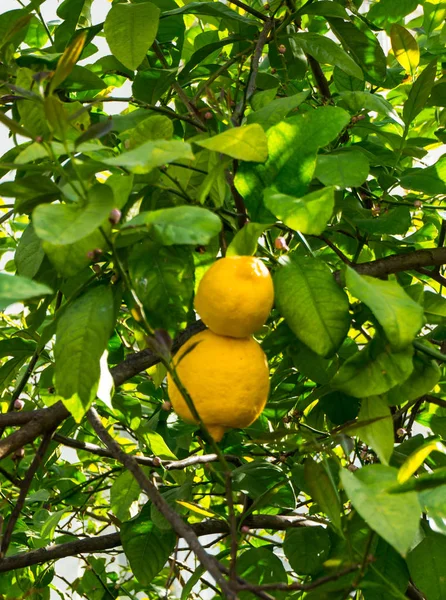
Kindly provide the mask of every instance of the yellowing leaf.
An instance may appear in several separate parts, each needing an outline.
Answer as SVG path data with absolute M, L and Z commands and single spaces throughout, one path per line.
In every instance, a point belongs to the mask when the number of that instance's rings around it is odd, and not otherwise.
M 50 93 L 54 91 L 70 74 L 77 62 L 83 50 L 86 39 L 86 33 L 84 32 L 75 38 L 75 40 L 68 46 L 59 60 L 55 71 L 51 81 L 50 89 Z
M 197 504 L 190 502 L 183 501 L 179 500 L 176 500 L 176 503 L 180 505 L 197 514 L 208 517 L 216 517 L 216 513 L 206 510 Z
M 393 24 L 390 33 L 392 48 L 396 59 L 403 68 L 413 76 L 413 74 L 419 63 L 420 59 L 420 53 L 417 41 L 414 38 L 407 29 L 397 24 Z
M 371 396 L 362 400 L 360 412 L 358 416 L 358 422 L 353 427 L 355 433 L 374 450 L 383 464 L 388 465 L 391 456 L 393 452 L 394 441 L 393 424 L 391 413 L 386 401 L 380 396 Z
M 411 454 L 405 461 L 399 470 L 398 475 L 398 483 L 402 484 L 406 482 L 417 470 L 424 462 L 429 455 L 434 451 L 438 451 L 446 454 L 446 448 L 442 443 L 437 440 L 433 440 L 424 444 Z
M 267 137 L 262 127 L 255 123 L 247 126 L 230 129 L 212 138 L 196 141 L 196 144 L 210 150 L 222 153 L 236 159 L 254 162 L 265 162 L 268 156 L 268 148 Z

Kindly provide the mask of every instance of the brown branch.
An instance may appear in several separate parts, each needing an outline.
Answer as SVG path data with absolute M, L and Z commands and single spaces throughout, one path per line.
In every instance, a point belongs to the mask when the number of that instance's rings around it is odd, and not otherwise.
M 281 583 L 272 583 L 260 585 L 243 584 L 239 584 L 236 586 L 238 591 L 249 591 L 253 592 L 261 590 L 293 591 L 294 590 L 306 591 L 314 589 L 332 581 L 335 581 L 342 577 L 359 569 L 362 565 L 356 564 L 337 572 L 332 575 L 328 575 L 320 578 L 308 584 L 304 584 L 297 582 L 291 584 Z
M 7 552 L 15 525 L 19 517 L 25 503 L 28 492 L 34 477 L 44 457 L 52 438 L 52 432 L 47 432 L 44 436 L 34 457 L 20 486 L 19 496 L 14 506 L 2 539 L 0 557 L 3 557 Z
M 141 456 L 133 456 L 139 464 L 152 467 L 162 467 L 167 470 L 171 470 L 184 469 L 196 465 L 211 463 L 219 460 L 217 454 L 207 454 L 203 455 L 194 455 L 182 460 L 174 461 L 164 461 L 156 457 L 156 458 Z M 107 458 L 114 458 L 114 455 L 108 449 L 86 442 L 66 437 L 59 434 L 55 434 L 53 439 L 63 445 L 95 454 Z M 239 465 L 241 464 L 240 458 L 234 455 L 225 455 L 225 459 L 229 462 Z
M 30 421 L 17 431 L 0 441 L 0 459 L 4 458 L 16 450 L 35 440 L 41 435 L 55 428 L 71 414 L 68 411 L 62 403 L 59 402 L 44 411 L 35 411 L 39 414 L 33 416 Z M 4 417 L 7 415 L 0 415 Z
M 252 56 L 251 63 L 250 73 L 243 97 L 235 108 L 232 118 L 232 123 L 235 125 L 239 125 L 241 121 L 246 106 L 256 89 L 256 81 L 258 73 L 260 60 L 262 55 L 265 44 L 267 43 L 268 35 L 274 24 L 274 21 L 270 19 L 266 19 L 264 26 L 258 38 L 254 52 Z
M 146 493 L 153 504 L 168 521 L 177 535 L 184 538 L 189 546 L 203 566 L 214 578 L 224 594 L 230 600 L 236 600 L 237 596 L 227 583 L 220 570 L 218 561 L 213 557 L 209 555 L 200 543 L 196 534 L 193 530 L 168 503 L 146 476 L 139 466 L 134 457 L 125 453 L 114 439 L 109 434 L 103 426 L 98 415 L 94 409 L 90 409 L 87 414 L 88 420 L 96 433 L 101 440 L 113 454 L 132 474 L 140 486 L 142 490 Z
M 329 84 L 326 78 L 318 61 L 315 60 L 311 55 L 307 54 L 307 58 L 312 72 L 318 89 L 322 96 L 326 100 L 331 100 L 331 93 L 329 88 Z
M 384 258 L 369 262 L 357 264 L 354 268 L 360 274 L 378 277 L 383 277 L 387 275 L 410 270 L 417 270 L 422 267 L 437 266 L 446 264 L 446 248 L 435 248 L 433 249 L 426 249 L 414 251 L 408 253 L 389 256 Z
M 100 552 L 116 548 L 122 546 L 119 532 L 107 535 L 83 538 L 76 541 L 53 545 L 9 556 L 0 560 L 0 572 L 6 572 L 71 556 Z M 275 515 L 255 515 L 246 518 L 242 524 L 254 530 L 268 529 L 278 531 L 298 527 L 315 525 L 302 517 Z M 210 535 L 230 532 L 227 521 L 216 519 L 210 519 L 191 526 L 196 536 L 200 537 Z

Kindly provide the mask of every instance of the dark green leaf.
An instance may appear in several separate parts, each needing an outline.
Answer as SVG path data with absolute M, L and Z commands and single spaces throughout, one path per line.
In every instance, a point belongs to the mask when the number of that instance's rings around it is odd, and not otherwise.
M 283 548 L 285 554 L 289 561 L 291 566 L 296 573 L 300 575 L 312 575 L 316 574 L 322 569 L 322 565 L 329 555 L 331 544 L 327 530 L 319 526 L 314 527 L 304 527 L 296 529 L 291 529 L 286 532 Z
M 379 396 L 373 396 L 362 399 L 361 408 L 358 416 L 358 420 L 353 427 L 349 428 L 347 432 L 353 432 L 357 435 L 369 446 L 374 450 L 383 464 L 388 465 L 394 448 L 394 436 L 393 421 L 389 406 L 383 397 Z
M 256 501 L 256 506 L 259 506 L 261 499 L 263 504 L 269 504 L 276 506 L 287 508 L 294 508 L 295 504 L 295 497 L 293 489 L 283 470 L 277 466 L 260 460 L 256 460 L 237 468 L 232 472 L 233 486 L 235 490 L 241 491 Z
M 326 461 L 322 462 L 315 462 L 311 457 L 305 460 L 304 471 L 305 482 L 308 491 L 312 498 L 319 506 L 324 513 L 326 513 L 338 531 L 341 531 L 341 505 L 340 496 L 334 478 L 330 464 Z M 299 571 L 295 568 L 296 572 L 301 573 L 305 571 Z
M 421 397 L 431 391 L 437 384 L 441 376 L 440 368 L 436 362 L 424 356 L 421 353 L 414 356 L 413 362 L 414 366 L 413 372 L 405 382 L 389 390 L 387 397 L 388 405 L 399 405 Z
M 437 67 L 437 59 L 435 59 L 427 65 L 427 66 L 412 86 L 407 99 L 404 105 L 403 112 L 403 119 L 407 126 L 412 122 L 425 106 L 432 89 L 435 79 Z
M 323 64 L 329 64 L 337 67 L 347 74 L 360 80 L 364 78 L 362 70 L 354 60 L 341 48 L 332 40 L 316 33 L 299 33 L 293 37 L 299 46 L 300 45 L 306 53 L 311 55 L 319 62 Z
M 444 600 L 446 597 L 446 563 L 444 559 L 446 552 L 446 537 L 433 531 L 429 531 L 426 536 L 407 556 L 407 562 L 412 579 L 419 590 L 430 600 Z
M 150 505 L 146 505 L 138 517 L 122 524 L 120 532 L 124 552 L 129 562 L 133 573 L 142 585 L 149 585 L 154 578 L 163 568 L 175 546 L 176 537 L 172 530 L 159 530 L 150 519 Z
M 427 195 L 431 196 L 446 193 L 446 155 L 443 155 L 434 165 L 424 168 L 418 168 L 408 169 L 403 172 L 400 179 L 401 185 L 405 188 L 422 192 Z
M 14 258 L 17 270 L 17 274 L 32 279 L 37 273 L 43 261 L 45 255 L 40 240 L 35 233 L 32 224 L 29 224 L 21 236 Z
M 147 240 L 134 247 L 129 258 L 129 274 L 136 293 L 143 304 L 147 318 L 154 328 L 163 328 L 171 332 L 175 332 L 186 324 L 194 290 L 193 267 L 193 261 L 189 250 L 178 246 L 164 247 Z

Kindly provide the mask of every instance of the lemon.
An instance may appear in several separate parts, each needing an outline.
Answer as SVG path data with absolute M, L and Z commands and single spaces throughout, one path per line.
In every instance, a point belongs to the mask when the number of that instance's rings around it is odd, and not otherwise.
M 232 256 L 223 258 L 215 262 L 208 270 L 200 282 L 195 299 L 195 308 L 206 325 L 216 334 L 240 338 L 246 337 L 259 330 L 265 322 L 272 308 L 274 297 L 274 292 L 272 279 L 268 270 L 259 258 L 248 256 Z
M 251 424 L 261 413 L 266 403 L 269 391 L 269 374 L 267 361 L 264 353 L 259 344 L 252 338 L 237 338 L 218 336 L 208 329 L 189 339 L 181 348 L 174 358 L 174 363 L 179 379 L 190 395 L 201 419 L 215 440 L 220 441 L 227 428 L 243 428 Z M 183 397 L 170 376 L 168 376 L 168 393 L 173 408 L 179 416 L 189 423 L 195 421 Z

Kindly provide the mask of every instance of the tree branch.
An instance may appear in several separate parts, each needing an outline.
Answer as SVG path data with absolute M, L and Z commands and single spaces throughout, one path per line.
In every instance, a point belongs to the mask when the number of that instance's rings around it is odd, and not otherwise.
M 184 469 L 199 464 L 207 464 L 219 460 L 217 454 L 207 454 L 203 455 L 194 455 L 178 461 L 163 461 L 157 457 L 156 458 L 141 456 L 133 456 L 139 464 L 152 467 L 162 467 L 167 470 L 171 470 Z M 70 438 L 58 434 L 54 434 L 53 439 L 63 445 L 88 452 L 107 458 L 115 458 L 113 454 L 108 450 L 97 445 Z M 225 455 L 225 459 L 229 462 L 239 465 L 241 464 L 240 458 L 234 455 Z
M 6 572 L 71 556 L 100 552 L 113 549 L 122 546 L 119 533 L 114 533 L 107 535 L 83 538 L 76 541 L 53 545 L 6 557 L 0 560 L 0 572 Z M 255 515 L 246 518 L 242 524 L 253 530 L 266 529 L 277 531 L 298 527 L 314 526 L 314 523 L 307 521 L 304 517 L 275 515 Z M 229 525 L 226 521 L 217 519 L 211 519 L 192 525 L 191 528 L 197 537 L 230 532 Z
M 433 249 L 426 249 L 414 251 L 404 254 L 400 254 L 389 256 L 384 258 L 369 262 L 357 264 L 354 267 L 357 272 L 361 274 L 377 277 L 383 277 L 387 275 L 410 270 L 417 270 L 424 267 L 446 265 L 446 248 L 435 248 Z
M 328 82 L 324 74 L 320 65 L 311 55 L 308 54 L 306 55 L 318 89 L 322 96 L 326 100 L 331 100 L 331 95 Z
M 113 454 L 132 474 L 142 489 L 146 493 L 153 504 L 168 521 L 177 535 L 184 538 L 189 546 L 203 566 L 214 578 L 224 594 L 230 600 L 236 600 L 238 595 L 231 589 L 222 574 L 220 570 L 218 561 L 212 556 L 208 554 L 199 541 L 195 532 L 167 502 L 142 471 L 134 457 L 125 453 L 114 439 L 109 434 L 103 426 L 98 415 L 95 410 L 91 408 L 87 414 L 88 419 L 95 432 L 101 440 Z
M 16 450 L 35 440 L 41 435 L 55 428 L 71 414 L 68 411 L 62 403 L 59 402 L 49 408 L 41 411 L 32 411 L 33 415 L 30 421 L 17 431 L 0 441 L 0 459 L 4 458 Z M 0 417 L 6 417 L 6 414 Z
M 9 519 L 4 535 L 2 539 L 0 556 L 4 556 L 8 549 L 14 528 L 22 510 L 30 487 L 34 477 L 44 457 L 52 438 L 51 432 L 47 432 L 44 436 L 23 480 L 20 485 L 20 489 L 19 496 L 15 504 Z

